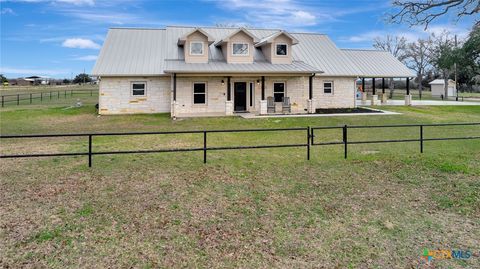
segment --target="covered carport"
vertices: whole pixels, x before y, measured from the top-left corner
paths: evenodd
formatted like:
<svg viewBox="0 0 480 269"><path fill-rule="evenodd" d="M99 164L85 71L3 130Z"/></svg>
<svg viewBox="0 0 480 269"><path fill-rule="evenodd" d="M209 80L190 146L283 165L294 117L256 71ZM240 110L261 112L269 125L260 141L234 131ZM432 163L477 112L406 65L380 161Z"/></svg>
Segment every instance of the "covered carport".
<svg viewBox="0 0 480 269"><path fill-rule="evenodd" d="M415 77L415 73L394 57L391 53L384 51L361 49L344 49L342 50L356 66L359 71L358 78L361 79L362 100L367 103L367 95L365 89L365 79L371 79L372 83L372 94L369 99L371 105L376 105L380 103L375 83L380 78L382 82L381 97L381 102L386 104L387 96L385 93L386 87L386 79L405 79L406 85L405 105L411 105L412 100L412 96L410 93L410 79Z"/></svg>

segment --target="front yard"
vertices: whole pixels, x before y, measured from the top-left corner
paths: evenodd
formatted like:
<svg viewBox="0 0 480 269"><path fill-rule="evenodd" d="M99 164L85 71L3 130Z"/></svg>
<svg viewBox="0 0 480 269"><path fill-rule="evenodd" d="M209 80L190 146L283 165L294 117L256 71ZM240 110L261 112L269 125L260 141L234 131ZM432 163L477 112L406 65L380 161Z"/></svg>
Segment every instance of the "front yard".
<svg viewBox="0 0 480 269"><path fill-rule="evenodd" d="M288 149L268 149L208 152L208 164L202 164L202 152L94 156L94 166L88 169L86 157L63 157L28 159L0 159L0 267L224 267L309 267L332 268L413 268L422 263L423 249L460 249L473 251L474 256L467 260L433 260L437 268L476 268L480 263L480 140L461 141L426 142L424 154L420 154L418 143L350 145L349 159L344 161L342 146L313 147L310 161L306 160L304 148ZM89 105L79 108L43 106L0 109L0 125L2 134L146 131L299 127L353 124L368 125L411 123L480 122L480 107L381 107L387 110L404 113L399 115L299 118L278 118L247 120L235 117L169 120L168 115L95 116L94 102L83 102ZM94 150L123 150L202 146L202 135L99 137L94 140ZM1 140L1 153L56 152L86 151L86 138L58 138L34 140ZM266 144L271 143L304 143L306 133L293 131L287 136L283 133L210 134L209 143L213 146ZM418 137L418 128L351 130L350 136L358 140ZM442 127L425 130L425 137L479 135L478 127ZM341 130L318 132L316 141L341 140Z"/></svg>

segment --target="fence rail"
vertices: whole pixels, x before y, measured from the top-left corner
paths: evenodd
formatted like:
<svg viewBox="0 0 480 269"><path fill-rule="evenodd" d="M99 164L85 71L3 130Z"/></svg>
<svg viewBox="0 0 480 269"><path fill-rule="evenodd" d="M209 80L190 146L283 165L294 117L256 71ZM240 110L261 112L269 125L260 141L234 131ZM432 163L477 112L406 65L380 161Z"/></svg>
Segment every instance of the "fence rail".
<svg viewBox="0 0 480 269"><path fill-rule="evenodd" d="M305 147L307 160L310 159L311 146L344 145L344 158L347 159L348 155L348 145L384 143L413 142L419 142L420 152L424 153L424 141L460 140L480 139L480 136L447 137L437 138L424 138L424 129L429 126L429 128L446 126L480 126L480 123L442 123L440 124L409 124L387 125L354 125L309 127L287 128L253 129L221 130L202 130L180 131L137 132L119 133L121 132L97 133L77 133L55 134L38 134L16 135L0 135L0 139L18 139L41 138L68 137L88 137L88 151L84 152L43 153L23 154L12 154L0 155L0 158L20 158L43 157L66 156L88 156L88 166L92 167L92 156L97 155L132 154L203 151L203 162L207 163L207 152L221 150L255 149L272 148L284 148ZM93 151L93 137L110 136L154 135L174 135L176 134L203 134L203 147L179 148L175 148L144 150L100 151ZM288 131L301 131L305 132L305 143L280 144L264 145L238 146L208 146L207 139L209 133L233 133L256 132L285 132ZM348 134L350 129L370 129L372 128L418 128L419 132L419 138L397 139L373 140L349 140ZM315 142L318 132L325 130L335 130L333 129L342 130L342 141L337 141Z"/></svg>
<svg viewBox="0 0 480 269"><path fill-rule="evenodd" d="M29 105L35 100L40 100L41 103L45 100L59 99L63 98L72 97L75 95L81 95L88 94L92 96L99 93L97 89L64 89L66 90L47 91L27 93L12 94L2 95L0 96L1 108L8 104L12 103L18 106L21 101L29 101Z"/></svg>

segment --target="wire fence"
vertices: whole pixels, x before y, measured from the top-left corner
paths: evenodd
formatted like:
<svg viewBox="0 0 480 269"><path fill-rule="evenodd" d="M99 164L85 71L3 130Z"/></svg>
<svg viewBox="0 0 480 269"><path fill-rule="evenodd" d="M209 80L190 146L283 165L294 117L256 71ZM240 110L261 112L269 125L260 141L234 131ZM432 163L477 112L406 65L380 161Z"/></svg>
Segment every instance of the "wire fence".
<svg viewBox="0 0 480 269"><path fill-rule="evenodd" d="M349 145L363 144L411 142L415 142L419 143L419 149L422 154L424 151L424 142L429 141L463 140L480 139L480 136L467 136L427 138L424 135L425 128L434 128L444 126L480 126L480 123L444 123L442 124L411 124L389 125L353 125L333 126L286 128L260 129L215 130L173 131L150 132L104 133L82 133L60 134L42 134L20 135L1 135L0 139L25 139L44 138L67 137L84 137L88 139L88 147L87 151L79 152L35 153L29 154L8 154L0 155L0 158L23 158L44 157L67 156L88 156L88 166L92 168L92 156L97 155L136 154L173 152L182 152L203 151L203 162L207 163L207 152L211 151L228 150L256 149L277 148L306 148L306 159L310 161L311 147L316 146L343 145L343 156L346 160L348 156ZM203 147L177 148L169 148L145 150L94 151L94 137L121 136L146 135L175 135L177 134L200 134L203 138ZM208 134L217 133L274 132L291 132L289 131L305 132L305 138L304 143L288 143L264 145L234 146L209 146L208 141ZM356 129L371 129L374 128L414 128L418 129L418 137L405 139L365 140L351 140L349 137L349 130ZM342 130L342 136L340 141L317 141L318 134L325 130L334 130L332 129Z"/></svg>
<svg viewBox="0 0 480 269"><path fill-rule="evenodd" d="M64 99L71 98L75 96L82 96L89 95L91 96L98 95L98 89L64 89L66 90L47 91L27 93L9 94L5 95L1 95L1 107L8 105L13 105L28 104L32 104L37 101L43 102L52 100L57 99Z"/></svg>

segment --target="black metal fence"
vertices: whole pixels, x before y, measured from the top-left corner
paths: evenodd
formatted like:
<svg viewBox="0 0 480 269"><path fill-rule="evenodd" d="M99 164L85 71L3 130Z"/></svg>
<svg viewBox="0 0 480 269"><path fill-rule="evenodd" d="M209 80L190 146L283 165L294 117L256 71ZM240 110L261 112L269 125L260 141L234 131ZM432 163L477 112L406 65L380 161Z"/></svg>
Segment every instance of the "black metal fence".
<svg viewBox="0 0 480 269"><path fill-rule="evenodd" d="M312 145L313 146L343 145L344 149L344 158L347 159L348 155L348 145L363 144L386 143L411 142L418 142L421 154L424 152L424 141L460 140L480 139L480 136L447 137L439 138L424 138L424 131L426 127L431 128L443 126L480 126L480 123L444 123L442 124L411 124L389 125L374 125L368 126L364 125L308 127L290 128L254 129L222 130L173 131L153 132L106 133L87 133L65 134L43 134L21 135L1 135L0 139L16 139L39 138L68 137L84 137L88 138L88 151L84 152L43 153L4 155L0 155L0 158L21 158L42 157L65 156L88 156L88 166L92 167L92 156L98 155L130 154L176 152L180 152L203 151L203 163L207 162L207 151L226 150L253 149L272 148L285 148L304 147L306 150L306 158L310 161L310 153ZM203 134L203 147L179 148L175 148L144 150L104 151L93 151L93 137L110 136L153 135L174 135L176 134ZM305 143L280 144L268 145L238 146L228 146L216 147L208 146L207 139L209 133L232 133L255 132L286 132L291 131L305 132ZM418 128L418 138L402 139L376 140L349 140L348 132L352 129L369 129L372 128ZM330 141L316 142L317 132L324 130L331 130L333 129L342 130L342 141Z"/></svg>
<svg viewBox="0 0 480 269"><path fill-rule="evenodd" d="M1 95L1 108L8 104L19 105L23 101L27 101L26 104L31 104L35 101L39 101L41 102L54 99L58 99L71 97L83 95L89 95L91 96L99 94L97 89L66 89L64 90L46 91L42 91L29 93L9 94L5 95Z"/></svg>

